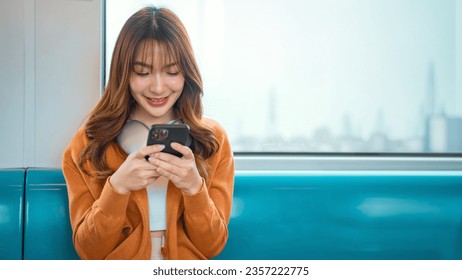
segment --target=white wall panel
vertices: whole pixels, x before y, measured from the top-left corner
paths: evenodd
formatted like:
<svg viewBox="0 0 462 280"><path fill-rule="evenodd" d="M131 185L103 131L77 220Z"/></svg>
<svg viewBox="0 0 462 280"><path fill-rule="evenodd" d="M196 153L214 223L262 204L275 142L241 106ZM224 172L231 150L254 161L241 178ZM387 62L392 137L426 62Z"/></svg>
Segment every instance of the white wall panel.
<svg viewBox="0 0 462 280"><path fill-rule="evenodd" d="M99 1L81 1L39 0L36 6L36 121L36 159L35 166L44 167L60 167L62 152L86 116L99 99L100 93L100 6Z"/></svg>
<svg viewBox="0 0 462 280"><path fill-rule="evenodd" d="M23 1L8 0L0 2L0 107L0 168L9 167L20 167L23 165L24 153L24 77L25 73L24 68L24 5Z"/></svg>
<svg viewBox="0 0 462 280"><path fill-rule="evenodd" d="M2 86L0 105L0 168L17 167L60 167L62 152L86 116L100 97L101 5L99 0L1 0L0 5L0 82Z"/></svg>

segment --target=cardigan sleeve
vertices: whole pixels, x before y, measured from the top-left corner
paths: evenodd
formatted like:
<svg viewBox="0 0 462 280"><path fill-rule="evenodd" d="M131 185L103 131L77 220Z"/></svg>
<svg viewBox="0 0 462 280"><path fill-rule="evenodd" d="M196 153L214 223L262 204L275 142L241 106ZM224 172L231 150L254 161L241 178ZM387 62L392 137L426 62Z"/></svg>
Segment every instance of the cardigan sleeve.
<svg viewBox="0 0 462 280"><path fill-rule="evenodd" d="M226 134L218 124L215 128L215 134L220 143L219 151L214 155L211 175L207 184L203 181L201 190L196 194L192 196L183 194L185 206L184 218L186 231L190 239L199 251L207 257L211 258L219 254L225 246L228 236L228 224L230 217L232 202L234 183L234 159L230 144Z"/></svg>
<svg viewBox="0 0 462 280"><path fill-rule="evenodd" d="M72 141L70 145L66 150L64 154L62 167L67 186L69 202L70 221L72 226L74 246L79 256L83 259L103 259L116 248L123 238L122 231L126 218L126 211L130 195L123 195L116 192L109 183L109 178L104 182L98 183L87 176L78 168L76 163L72 156ZM95 189L100 189L100 194L95 194Z"/></svg>

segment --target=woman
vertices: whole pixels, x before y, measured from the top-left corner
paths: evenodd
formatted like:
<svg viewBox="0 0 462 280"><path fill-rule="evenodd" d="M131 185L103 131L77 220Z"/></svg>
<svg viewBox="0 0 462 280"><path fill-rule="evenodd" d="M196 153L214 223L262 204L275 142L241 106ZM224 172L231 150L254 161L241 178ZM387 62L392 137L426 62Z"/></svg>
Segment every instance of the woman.
<svg viewBox="0 0 462 280"><path fill-rule="evenodd" d="M226 133L218 123L202 116L202 81L186 30L176 15L164 8L147 7L138 11L127 20L120 33L114 49L108 83L102 98L90 114L84 126L80 128L64 152L63 161L63 171L68 187L70 215L75 249L82 259L209 259L219 254L226 244L228 233L227 229L232 201L234 178L234 159ZM183 156L179 157L162 152L163 145L146 146L148 128L151 124L186 123L190 128L191 143L189 147L174 143L170 146Z"/></svg>

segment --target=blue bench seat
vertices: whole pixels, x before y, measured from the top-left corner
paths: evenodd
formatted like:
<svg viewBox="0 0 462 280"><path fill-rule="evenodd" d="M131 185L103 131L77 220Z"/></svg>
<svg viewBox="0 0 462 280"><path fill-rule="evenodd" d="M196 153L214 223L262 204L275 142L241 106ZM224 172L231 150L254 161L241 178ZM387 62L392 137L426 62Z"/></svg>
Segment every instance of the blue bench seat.
<svg viewBox="0 0 462 280"><path fill-rule="evenodd" d="M433 259L439 260L462 259L462 171L443 172L381 172L377 171L359 172L249 172L237 171L236 175L233 205L229 227L229 237L226 247L216 259L248 259L279 260L289 259L312 260L355 260L370 259L374 260ZM72 235L69 220L67 191L61 169L48 169L30 168L26 170L20 169L0 170L0 259L78 259L71 241Z"/></svg>

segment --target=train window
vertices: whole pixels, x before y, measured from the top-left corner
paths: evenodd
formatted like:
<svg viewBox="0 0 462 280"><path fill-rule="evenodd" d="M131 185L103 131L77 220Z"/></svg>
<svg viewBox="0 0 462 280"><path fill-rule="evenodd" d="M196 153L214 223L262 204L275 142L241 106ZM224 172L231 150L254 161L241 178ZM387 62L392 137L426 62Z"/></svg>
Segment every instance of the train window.
<svg viewBox="0 0 462 280"><path fill-rule="evenodd" d="M314 0L204 0L132 1L112 0L106 2L106 69L108 69L116 37L123 23L135 11L148 3L169 8L178 14L188 30L203 77L205 113L219 121L227 129L235 152L280 153L428 153L461 154L462 148L462 0L347 0L318 1Z"/></svg>

